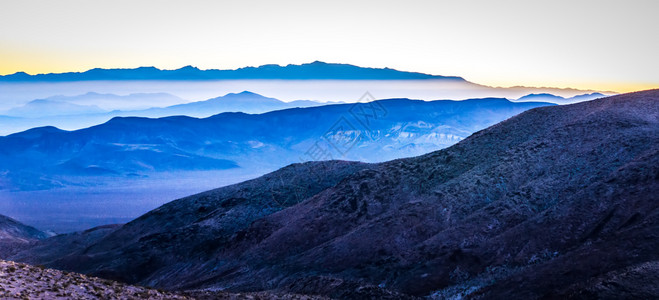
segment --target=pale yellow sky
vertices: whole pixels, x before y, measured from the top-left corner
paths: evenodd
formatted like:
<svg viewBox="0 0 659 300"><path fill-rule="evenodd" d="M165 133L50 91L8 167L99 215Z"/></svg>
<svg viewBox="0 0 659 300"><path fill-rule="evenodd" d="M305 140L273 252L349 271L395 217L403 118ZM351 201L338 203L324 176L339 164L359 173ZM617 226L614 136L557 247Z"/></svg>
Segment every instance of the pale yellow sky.
<svg viewBox="0 0 659 300"><path fill-rule="evenodd" d="M614 1L356 1L202 1L46 0L3 0L0 4L0 74L10 74L19 71L30 73L81 71L97 67L106 68L152 66L168 69L191 65L204 69L225 69L266 64L306 63L316 60L373 67L386 67L442 75L460 76L477 83L495 86L550 86L602 90L627 91L659 87L659 62L656 58L659 48L659 19L654 16L659 7L659 2L648 0Z"/></svg>

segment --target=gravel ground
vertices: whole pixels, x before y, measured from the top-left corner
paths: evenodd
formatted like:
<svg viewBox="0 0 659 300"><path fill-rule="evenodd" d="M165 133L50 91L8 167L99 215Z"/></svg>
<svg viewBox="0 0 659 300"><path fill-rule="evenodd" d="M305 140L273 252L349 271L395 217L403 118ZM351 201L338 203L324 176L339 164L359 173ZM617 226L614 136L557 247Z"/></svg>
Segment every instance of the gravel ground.
<svg viewBox="0 0 659 300"><path fill-rule="evenodd" d="M7 299L193 299L192 297L179 295L173 293L142 287L128 285L113 281L87 276L81 274L65 272L8 261L0 261L0 299Z"/></svg>
<svg viewBox="0 0 659 300"><path fill-rule="evenodd" d="M56 270L9 261L0 260L0 299L118 299L195 299L248 300L272 299L285 300L303 300L330 299L325 297L289 294L279 294L266 292L246 293L230 293L219 291L192 291L177 293L124 284L119 282L88 276L81 274Z"/></svg>

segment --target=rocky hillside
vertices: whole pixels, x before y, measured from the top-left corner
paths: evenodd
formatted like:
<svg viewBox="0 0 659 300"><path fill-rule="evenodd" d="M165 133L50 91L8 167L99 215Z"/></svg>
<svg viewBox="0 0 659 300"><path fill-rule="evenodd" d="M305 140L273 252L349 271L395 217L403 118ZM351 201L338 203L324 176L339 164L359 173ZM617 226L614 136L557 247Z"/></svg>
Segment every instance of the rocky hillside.
<svg viewBox="0 0 659 300"><path fill-rule="evenodd" d="M60 259L70 254L83 250L121 227L121 225L106 225L89 229L81 232L77 232L66 234L61 234L29 245L30 250L21 252L13 256L12 259L20 261L38 261L40 265L48 264L52 261ZM14 253L19 251L15 248ZM23 249L28 246L22 246ZM24 255L28 255L26 258Z"/></svg>
<svg viewBox="0 0 659 300"><path fill-rule="evenodd" d="M8 261L0 261L0 298L5 299L192 299L192 298L175 294L142 287L134 286L78 274L65 272Z"/></svg>
<svg viewBox="0 0 659 300"><path fill-rule="evenodd" d="M174 201L127 224L81 250L48 262L48 266L88 273L103 277L171 289L227 289L233 291L271 290L345 298L422 296L524 299L551 298L598 298L621 295L644 298L659 298L656 286L659 238L659 89L610 97L583 103L533 109L479 132L450 148L417 157L378 164L355 164L339 161L291 166L252 181ZM40 261L28 251L21 255Z"/></svg>
<svg viewBox="0 0 659 300"><path fill-rule="evenodd" d="M127 299L196 299L203 300L207 299L222 300L264 300L268 299L283 300L320 300L329 299L324 297L264 292L252 293L231 293L216 291L192 291L177 293L137 286L127 285L122 283L75 273L66 272L9 261L0 260L0 298L5 299Z"/></svg>
<svg viewBox="0 0 659 300"><path fill-rule="evenodd" d="M0 258L3 258L17 251L31 242L46 238L49 235L34 228L23 224L11 218L0 215Z"/></svg>

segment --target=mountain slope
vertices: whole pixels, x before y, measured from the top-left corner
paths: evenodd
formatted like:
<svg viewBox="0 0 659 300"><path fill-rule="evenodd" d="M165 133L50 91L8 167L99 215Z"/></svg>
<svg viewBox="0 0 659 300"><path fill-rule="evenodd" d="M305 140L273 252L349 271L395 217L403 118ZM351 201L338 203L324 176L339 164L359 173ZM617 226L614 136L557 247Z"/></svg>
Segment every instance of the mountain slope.
<svg viewBox="0 0 659 300"><path fill-rule="evenodd" d="M344 162L324 162L329 171L319 171L315 164L305 171L297 164L249 182L174 201L131 222L85 249L48 264L55 267L76 270L110 278L174 289L219 288L238 291L271 290L320 294L344 298L379 297L392 292L440 297L481 296L488 298L511 298L602 297L613 292L607 282L620 291L627 290L636 295L657 297L655 288L635 279L656 272L659 220L659 89L571 105L535 108L477 133L450 148L417 157L347 169ZM318 173L335 178L320 184L311 179ZM267 210L277 202L281 209ZM331 175L341 169L341 176Z"/></svg>
<svg viewBox="0 0 659 300"><path fill-rule="evenodd" d="M93 69L83 72L77 72L54 74L45 74L31 75L21 72L9 75L0 76L0 81L72 81L95 80L216 80L239 79L281 79L288 80L325 79L348 80L376 80L441 79L464 82L466 81L459 77L443 76L401 71L387 68L380 69L376 68L365 68L347 64L339 64L316 61L311 63L296 65L290 64L285 66L273 65L265 65L257 67L248 67L231 70L203 70L190 66L174 70L161 70L154 67L142 67L134 69Z"/></svg>
<svg viewBox="0 0 659 300"><path fill-rule="evenodd" d="M18 251L18 249L23 247L30 243L38 240L48 238L47 234L36 229L30 226L25 225L11 218L0 215L0 259Z"/></svg>
<svg viewBox="0 0 659 300"><path fill-rule="evenodd" d="M38 261L42 264L47 264L68 255L69 253L81 251L90 246L114 231L121 227L121 225L115 224L95 227L84 231L65 234L60 234L43 240L31 246L29 252L25 252L12 256L14 260L25 261ZM14 253L19 252L14 250ZM35 256L39 258L34 258Z"/></svg>

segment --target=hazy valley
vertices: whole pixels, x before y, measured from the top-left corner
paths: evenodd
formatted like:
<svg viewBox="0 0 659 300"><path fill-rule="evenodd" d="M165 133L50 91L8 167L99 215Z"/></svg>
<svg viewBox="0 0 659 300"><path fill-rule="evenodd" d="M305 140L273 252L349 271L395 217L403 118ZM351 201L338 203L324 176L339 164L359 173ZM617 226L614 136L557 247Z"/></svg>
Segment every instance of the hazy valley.
<svg viewBox="0 0 659 300"><path fill-rule="evenodd" d="M175 116L155 119L139 117L114 117L108 122L76 131L64 131L51 126L32 129L0 138L0 194L6 199L0 206L5 213L46 230L66 232L109 223L122 223L175 198L256 177L295 162L336 159L376 162L418 155L450 146L479 130L531 108L553 104L541 102L514 102L498 98L475 99L459 101L427 101L403 99L378 100L366 98L360 103L322 104L312 101L287 103L248 92L241 92L201 102L175 105L166 108L114 113L120 115L142 114L153 117L182 114L202 117ZM253 112L274 111L260 114L232 113L211 114L228 110ZM71 118L55 115L51 117L66 122ZM286 108L291 106L315 106L306 108ZM85 116L90 120L96 120L94 114ZM47 203L35 206L35 201ZM111 118L104 113L101 118Z"/></svg>

